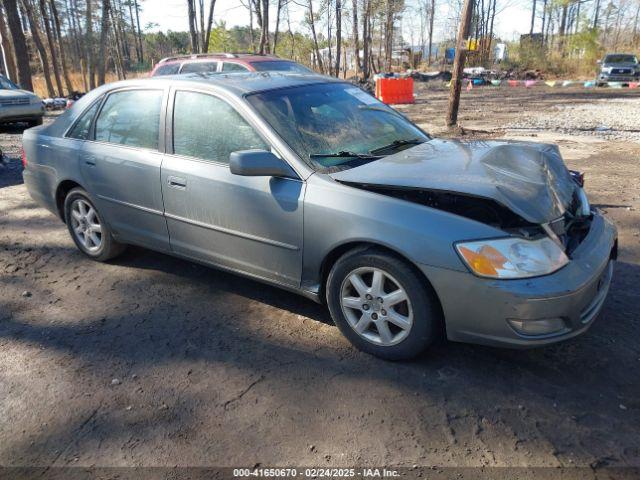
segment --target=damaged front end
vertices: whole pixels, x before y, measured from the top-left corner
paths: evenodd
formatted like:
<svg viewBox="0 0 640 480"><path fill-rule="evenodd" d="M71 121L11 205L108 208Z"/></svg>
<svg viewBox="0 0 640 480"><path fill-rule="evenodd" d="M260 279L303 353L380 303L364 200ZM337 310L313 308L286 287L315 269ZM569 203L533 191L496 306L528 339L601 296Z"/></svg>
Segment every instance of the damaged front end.
<svg viewBox="0 0 640 480"><path fill-rule="evenodd" d="M350 186L444 211L495 227L511 235L531 240L547 237L557 244L570 259L571 254L588 234L592 216L589 203L583 189L584 178L581 173L568 171L556 146L543 144L508 142L461 142L441 140L432 141L366 165L332 175L335 179Z"/></svg>

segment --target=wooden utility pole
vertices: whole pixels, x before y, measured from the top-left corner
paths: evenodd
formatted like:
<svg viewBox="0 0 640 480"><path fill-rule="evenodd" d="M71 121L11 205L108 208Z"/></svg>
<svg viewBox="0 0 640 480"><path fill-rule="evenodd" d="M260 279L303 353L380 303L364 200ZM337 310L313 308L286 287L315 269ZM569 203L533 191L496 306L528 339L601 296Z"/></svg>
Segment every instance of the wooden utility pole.
<svg viewBox="0 0 640 480"><path fill-rule="evenodd" d="M473 9L473 0L464 0L459 29L456 44L456 48L450 89L449 102L446 124L450 127L457 125L457 120L461 89L463 72L466 56L467 47L466 42L468 37L471 24Z"/></svg>

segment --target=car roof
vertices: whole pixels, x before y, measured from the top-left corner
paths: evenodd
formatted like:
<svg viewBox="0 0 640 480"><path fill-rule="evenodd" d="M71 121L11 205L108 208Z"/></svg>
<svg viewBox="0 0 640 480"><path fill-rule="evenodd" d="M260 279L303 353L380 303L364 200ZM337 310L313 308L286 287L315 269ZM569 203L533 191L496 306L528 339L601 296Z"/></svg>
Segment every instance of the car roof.
<svg viewBox="0 0 640 480"><path fill-rule="evenodd" d="M153 77L122 81L110 84L111 88L125 88L129 86L149 86L169 83L174 86L181 84L188 85L203 86L210 85L226 91L236 96L243 96L247 94L263 91L283 88L323 83L344 83L344 80L317 74L303 74L284 72L255 72L221 73L210 72L212 73L194 73Z"/></svg>
<svg viewBox="0 0 640 480"><path fill-rule="evenodd" d="M281 62L296 63L292 60L279 58L279 57L267 55L249 54L235 55L237 54L198 54L200 55L187 56L169 57L160 61L156 64L156 68L162 65L166 65L180 63L195 63L221 61L237 63L249 63L266 62L279 61Z"/></svg>

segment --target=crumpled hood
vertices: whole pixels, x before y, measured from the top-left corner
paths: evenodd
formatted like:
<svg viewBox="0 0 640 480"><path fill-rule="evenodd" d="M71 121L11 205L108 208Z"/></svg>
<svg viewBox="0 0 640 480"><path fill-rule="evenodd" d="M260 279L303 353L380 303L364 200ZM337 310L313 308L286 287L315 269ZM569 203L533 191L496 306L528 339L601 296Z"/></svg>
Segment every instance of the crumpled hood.
<svg viewBox="0 0 640 480"><path fill-rule="evenodd" d="M331 174L334 179L346 183L414 188L451 192L492 199L500 203L529 222L538 224L550 222L563 215L571 203L577 186L566 167L556 145L526 142L504 141L467 141L433 139L414 147L355 168Z"/></svg>

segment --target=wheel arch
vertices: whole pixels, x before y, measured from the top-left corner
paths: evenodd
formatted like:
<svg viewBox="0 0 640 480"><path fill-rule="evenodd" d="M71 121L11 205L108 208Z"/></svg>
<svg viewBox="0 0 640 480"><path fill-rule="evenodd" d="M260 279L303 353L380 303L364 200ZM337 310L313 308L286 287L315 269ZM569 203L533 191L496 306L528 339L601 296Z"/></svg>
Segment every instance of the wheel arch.
<svg viewBox="0 0 640 480"><path fill-rule="evenodd" d="M321 264L319 277L320 281L319 290L319 298L322 303L326 305L326 283L331 270L340 257L349 252L360 250L363 251L370 249L376 250L390 255L397 258L405 263L419 278L423 280L425 288L436 301L439 312L441 333L446 338L446 326L444 316L444 312L441 301L436 291L428 277L405 255L386 245L372 241L351 241L335 246L324 258Z"/></svg>
<svg viewBox="0 0 640 480"><path fill-rule="evenodd" d="M62 221L66 223L64 208L65 199L70 191L75 188L84 188L79 183L73 180L68 179L60 182L56 188L55 197L55 201L58 214Z"/></svg>

